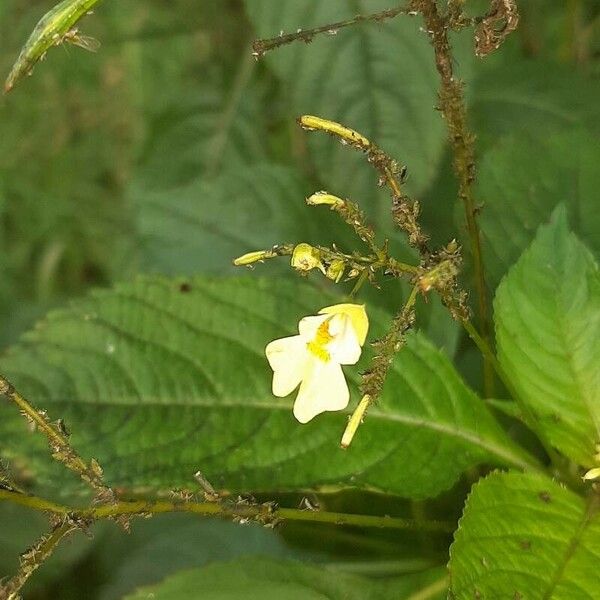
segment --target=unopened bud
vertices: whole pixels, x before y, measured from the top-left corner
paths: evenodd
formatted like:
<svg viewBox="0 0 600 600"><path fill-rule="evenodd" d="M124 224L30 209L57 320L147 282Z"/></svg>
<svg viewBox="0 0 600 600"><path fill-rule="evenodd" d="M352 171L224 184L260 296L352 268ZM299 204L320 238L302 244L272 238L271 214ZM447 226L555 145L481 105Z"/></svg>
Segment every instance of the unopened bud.
<svg viewBox="0 0 600 600"><path fill-rule="evenodd" d="M459 247L458 243L457 243L456 239L454 239L446 245L446 252L449 254L454 254L458 251Z"/></svg>
<svg viewBox="0 0 600 600"><path fill-rule="evenodd" d="M236 266L245 266L254 264L254 263L263 261L265 259L274 257L276 255L270 250L264 250L260 251L256 251L245 254L233 260L233 264Z"/></svg>
<svg viewBox="0 0 600 600"><path fill-rule="evenodd" d="M320 191L312 195L306 200L307 204L312 206L321 205L328 205L332 207L332 209L336 207L340 207L345 204L344 200L336 196L330 194L324 191Z"/></svg>
<svg viewBox="0 0 600 600"><path fill-rule="evenodd" d="M292 267L298 270L307 272L317 267L322 273L326 272L321 260L321 253L318 248L316 248L306 243L300 243L295 247L292 255L291 264Z"/></svg>
<svg viewBox="0 0 600 600"><path fill-rule="evenodd" d="M338 284L343 276L345 269L345 264L343 260L339 259L334 259L329 265L326 272L326 276Z"/></svg>
<svg viewBox="0 0 600 600"><path fill-rule="evenodd" d="M311 115L304 115L297 120L303 129L311 131L320 130L337 136L347 143L357 144L365 148L370 146L369 140L359 133L334 121L332 121Z"/></svg>

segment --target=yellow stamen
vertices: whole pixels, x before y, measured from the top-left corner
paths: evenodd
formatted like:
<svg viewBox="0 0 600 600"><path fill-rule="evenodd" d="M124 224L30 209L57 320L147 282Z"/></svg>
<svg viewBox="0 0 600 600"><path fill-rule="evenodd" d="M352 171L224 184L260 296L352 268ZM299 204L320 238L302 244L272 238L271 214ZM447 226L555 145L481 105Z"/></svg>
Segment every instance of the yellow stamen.
<svg viewBox="0 0 600 600"><path fill-rule="evenodd" d="M318 328L315 336L312 341L308 342L307 347L309 351L323 362L328 362L331 358L329 353L326 348L326 345L332 341L333 337L329 331L329 323L331 317L322 322Z"/></svg>

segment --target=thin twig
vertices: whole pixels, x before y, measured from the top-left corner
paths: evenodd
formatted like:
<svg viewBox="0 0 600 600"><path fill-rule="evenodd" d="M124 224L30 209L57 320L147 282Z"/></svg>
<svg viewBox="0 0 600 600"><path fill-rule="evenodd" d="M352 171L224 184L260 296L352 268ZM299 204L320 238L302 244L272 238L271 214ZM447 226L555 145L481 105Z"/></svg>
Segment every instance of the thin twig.
<svg viewBox="0 0 600 600"><path fill-rule="evenodd" d="M284 34L282 31L279 36L272 38L255 40L253 44L253 55L258 58L262 57L269 51L297 41L302 41L305 43L310 43L314 37L320 34L336 35L339 30L363 22L381 22L385 20L391 19L401 14L411 14L411 8L400 4L400 6L384 10L376 13L365 15L357 15L352 18L328 24L305 30L299 29L295 32Z"/></svg>
<svg viewBox="0 0 600 600"><path fill-rule="evenodd" d="M27 420L31 424L41 431L47 438L53 457L71 470L79 474L82 480L91 486L98 494L100 499L109 500L114 498L114 493L102 480L102 470L98 463L93 459L88 464L81 458L71 445L59 426L51 421L46 412L34 408L14 387L7 379L0 375L0 395L3 395L18 407L21 413Z"/></svg>
<svg viewBox="0 0 600 600"><path fill-rule="evenodd" d="M423 16L434 49L436 66L441 80L441 86L439 94L440 108L445 119L454 156L454 168L459 184L459 194L464 206L466 221L475 273L475 284L478 301L478 319L484 341L491 346L488 318L488 304L479 227L477 221L477 213L479 209L475 200L473 189L475 178L474 136L468 128L463 86L463 82L453 76L453 57L447 34L449 25L445 17L439 14L435 0L419 0L415 2ZM484 379L486 396L493 397L494 371L488 357L484 357Z"/></svg>

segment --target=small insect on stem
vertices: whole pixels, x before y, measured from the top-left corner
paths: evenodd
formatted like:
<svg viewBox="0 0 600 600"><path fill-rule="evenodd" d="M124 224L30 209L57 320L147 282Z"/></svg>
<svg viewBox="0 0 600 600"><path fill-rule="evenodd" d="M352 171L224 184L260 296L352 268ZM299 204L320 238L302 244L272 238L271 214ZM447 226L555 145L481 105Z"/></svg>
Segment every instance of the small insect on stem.
<svg viewBox="0 0 600 600"><path fill-rule="evenodd" d="M21 51L5 82L4 92L8 93L25 76L31 74L35 65L45 58L47 51L54 46L67 42L90 51L97 51L100 42L92 38L80 34L75 26L82 17L86 15L99 0L64 0L43 16L34 29Z"/></svg>

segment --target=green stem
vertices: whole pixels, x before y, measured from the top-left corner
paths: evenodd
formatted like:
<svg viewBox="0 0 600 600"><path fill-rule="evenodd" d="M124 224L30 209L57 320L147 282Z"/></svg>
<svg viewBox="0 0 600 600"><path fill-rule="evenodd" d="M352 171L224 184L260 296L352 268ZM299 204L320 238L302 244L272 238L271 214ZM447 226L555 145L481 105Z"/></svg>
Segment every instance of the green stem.
<svg viewBox="0 0 600 600"><path fill-rule="evenodd" d="M119 501L112 504L81 509L55 503L40 497L29 495L25 496L8 490L0 489L0 499L31 508L35 510L57 514L86 521L127 516L184 512L208 516L255 520L267 523L275 523L281 520L287 521L325 523L339 525L380 528L400 530L415 530L439 533L451 533L454 529L454 525L448 522L432 521L419 521L394 517L305 510L289 508L281 508L267 504L252 504L246 505L224 502L186 502L133 500L135 501Z"/></svg>

